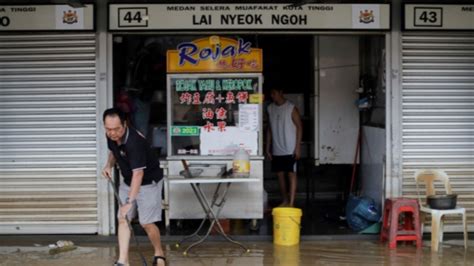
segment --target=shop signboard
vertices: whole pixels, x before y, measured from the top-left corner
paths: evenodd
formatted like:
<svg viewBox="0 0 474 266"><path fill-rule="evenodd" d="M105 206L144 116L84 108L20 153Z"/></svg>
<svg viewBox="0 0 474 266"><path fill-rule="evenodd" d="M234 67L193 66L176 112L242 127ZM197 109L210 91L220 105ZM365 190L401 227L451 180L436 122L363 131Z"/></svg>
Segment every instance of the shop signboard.
<svg viewBox="0 0 474 266"><path fill-rule="evenodd" d="M63 5L0 5L0 32L5 31L91 31L95 30L94 17L94 4L86 4L82 7L74 8L65 4Z"/></svg>
<svg viewBox="0 0 474 266"><path fill-rule="evenodd" d="M237 40L215 36L210 36L212 37L199 39L191 42L185 42L178 45L177 50L171 50L167 52L167 73L198 73L221 72L261 72L263 68L262 53L261 49L251 47L251 43L239 38Z"/></svg>
<svg viewBox="0 0 474 266"><path fill-rule="evenodd" d="M148 4L109 4L109 30L113 31L156 30L259 30L377 30L390 30L390 4L359 3L355 4L311 4L297 5L289 3L283 4L268 3L214 4Z"/></svg>
<svg viewBox="0 0 474 266"><path fill-rule="evenodd" d="M404 26L405 30L470 30L474 30L474 4L404 4Z"/></svg>

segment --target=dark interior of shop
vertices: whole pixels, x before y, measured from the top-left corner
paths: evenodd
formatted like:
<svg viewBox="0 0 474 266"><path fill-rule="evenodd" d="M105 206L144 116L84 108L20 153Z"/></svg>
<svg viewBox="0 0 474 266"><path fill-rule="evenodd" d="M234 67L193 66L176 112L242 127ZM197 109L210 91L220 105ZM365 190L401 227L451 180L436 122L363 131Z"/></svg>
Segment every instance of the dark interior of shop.
<svg viewBox="0 0 474 266"><path fill-rule="evenodd" d="M310 35L234 35L226 37L235 38L239 37L251 42L252 46L263 49L264 69L263 73L264 79L263 90L265 97L265 106L270 102L269 91L274 87L283 87L302 100L300 111L303 123L302 157L298 164L298 183L296 207L303 209L301 235L323 235L356 234L348 226L344 216L354 165L350 163L338 164L316 164L314 157L314 128L315 114L314 110L315 78L316 71L314 65L316 36ZM162 157L166 156L166 50L175 49L179 43L204 37L187 35L175 36L163 35L114 35L113 40L113 71L114 105L128 112L131 124L144 134ZM380 70L383 62L384 38L380 36L360 36L358 38L360 86L368 87L358 96L369 102L367 107L359 108L359 126L368 125L384 128L385 97ZM264 164L264 187L267 197L263 220L259 220L256 224L249 221L227 221L232 234L243 235L272 235L272 218L271 209L280 203L280 194L277 177L271 172L270 162L266 160ZM171 220L171 235L183 235L192 232L200 221L194 220ZM355 183L355 191L360 187L360 172L356 168ZM353 154L357 148L355 144L346 148ZM164 223L159 223L160 228L164 229ZM135 228L140 231L138 224Z"/></svg>

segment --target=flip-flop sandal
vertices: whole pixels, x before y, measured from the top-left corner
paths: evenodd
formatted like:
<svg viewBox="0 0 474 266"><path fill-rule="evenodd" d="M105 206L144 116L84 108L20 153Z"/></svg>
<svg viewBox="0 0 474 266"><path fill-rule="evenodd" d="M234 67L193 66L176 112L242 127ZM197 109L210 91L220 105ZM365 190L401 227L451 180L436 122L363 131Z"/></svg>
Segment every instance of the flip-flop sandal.
<svg viewBox="0 0 474 266"><path fill-rule="evenodd" d="M166 266L166 258L162 256L154 256L152 261L152 265L154 266L158 265L157 260L160 259L164 261Z"/></svg>
<svg viewBox="0 0 474 266"><path fill-rule="evenodd" d="M129 266L129 264L120 263L116 261L113 265L114 266Z"/></svg>

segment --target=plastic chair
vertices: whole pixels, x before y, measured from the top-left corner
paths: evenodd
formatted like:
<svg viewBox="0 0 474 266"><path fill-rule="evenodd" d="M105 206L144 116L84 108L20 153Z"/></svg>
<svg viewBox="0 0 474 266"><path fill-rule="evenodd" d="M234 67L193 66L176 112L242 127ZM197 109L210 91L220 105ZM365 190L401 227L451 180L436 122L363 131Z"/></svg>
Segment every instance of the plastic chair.
<svg viewBox="0 0 474 266"><path fill-rule="evenodd" d="M443 183L447 194L452 194L452 191L448 175L444 171L438 170L430 170L424 169L422 170L416 170L415 175L416 187L420 206L420 210L422 214L421 220L423 224L425 214L430 214L432 218L431 231L431 250L438 251L439 243L443 241L443 228L444 224L443 220L445 215L461 215L462 217L464 236L464 246L467 250L467 230L466 209L458 206L455 209L441 210L429 208L427 205L422 203L419 186L420 183L424 183L426 187L425 196L436 195L435 181L439 181Z"/></svg>

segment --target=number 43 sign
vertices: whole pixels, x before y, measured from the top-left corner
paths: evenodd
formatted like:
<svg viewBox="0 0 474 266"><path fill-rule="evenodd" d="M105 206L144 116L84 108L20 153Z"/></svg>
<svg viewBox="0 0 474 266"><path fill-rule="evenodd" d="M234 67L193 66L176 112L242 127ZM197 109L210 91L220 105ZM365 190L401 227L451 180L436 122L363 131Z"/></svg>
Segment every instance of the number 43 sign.
<svg viewBox="0 0 474 266"><path fill-rule="evenodd" d="M416 7L414 10L414 26L435 27L442 27L442 18L443 10L442 8L428 7Z"/></svg>
<svg viewBox="0 0 474 266"><path fill-rule="evenodd" d="M118 27L122 28L133 27L148 27L148 8L118 8Z"/></svg>

